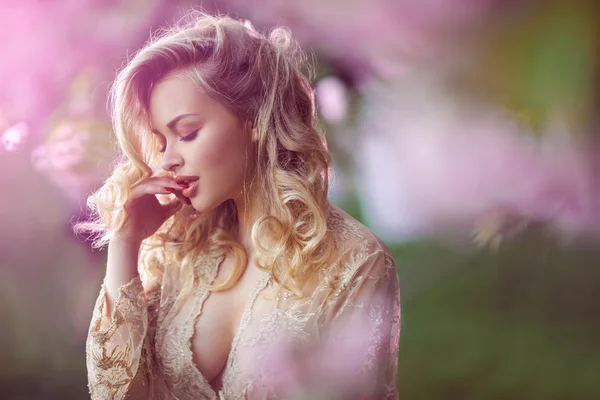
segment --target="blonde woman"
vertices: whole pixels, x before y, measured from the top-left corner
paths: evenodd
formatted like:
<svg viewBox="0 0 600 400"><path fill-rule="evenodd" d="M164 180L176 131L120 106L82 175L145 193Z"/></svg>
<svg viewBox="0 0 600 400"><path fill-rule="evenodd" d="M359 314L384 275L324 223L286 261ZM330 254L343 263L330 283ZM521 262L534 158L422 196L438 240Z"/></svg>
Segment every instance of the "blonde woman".
<svg viewBox="0 0 600 400"><path fill-rule="evenodd" d="M86 347L89 387L93 399L266 399L276 398L353 399L397 399L397 356L400 326L399 284L393 260L385 244L369 230L327 201L330 160L323 135L318 129L310 80L303 74L303 55L285 29L277 28L265 36L239 20L194 13L187 23L154 36L120 71L112 88L113 123L123 156L106 182L89 200L97 219L76 229L97 232L96 246L109 245L106 274L93 314Z"/></svg>

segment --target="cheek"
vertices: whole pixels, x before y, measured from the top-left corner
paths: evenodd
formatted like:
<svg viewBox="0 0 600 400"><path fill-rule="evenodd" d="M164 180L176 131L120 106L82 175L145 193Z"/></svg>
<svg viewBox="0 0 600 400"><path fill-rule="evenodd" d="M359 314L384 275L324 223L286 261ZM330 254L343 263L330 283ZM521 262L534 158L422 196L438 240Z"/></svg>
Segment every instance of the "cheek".
<svg viewBox="0 0 600 400"><path fill-rule="evenodd" d="M230 133L224 133L206 136L204 141L199 141L194 157L197 157L195 164L200 170L199 174L208 173L215 176L214 178L219 179L227 177L234 180L236 175L243 173L248 155L245 149L245 144L240 132L234 132Z"/></svg>

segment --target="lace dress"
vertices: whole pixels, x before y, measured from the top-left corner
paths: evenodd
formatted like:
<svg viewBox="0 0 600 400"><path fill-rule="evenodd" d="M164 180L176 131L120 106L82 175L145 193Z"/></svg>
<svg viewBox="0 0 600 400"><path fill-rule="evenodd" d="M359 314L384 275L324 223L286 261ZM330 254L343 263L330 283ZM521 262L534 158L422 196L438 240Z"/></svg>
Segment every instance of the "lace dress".
<svg viewBox="0 0 600 400"><path fill-rule="evenodd" d="M161 282L153 281L144 282L138 277L121 287L110 319L105 312L105 289L103 284L94 310L86 346L89 389L92 399L292 399L397 399L397 365L400 328L400 291L394 261L384 243L365 227L336 207L330 207L328 218L328 227L340 256L320 272L317 286L311 295L301 299L286 295L272 296L273 281L269 273L263 272L242 315L222 376L222 389L216 392L194 364L191 343L197 319L210 292L198 283L183 306L177 305L178 289L173 283L177 268L165 267ZM216 275L222 258L203 257L197 261L194 278L211 282Z"/></svg>

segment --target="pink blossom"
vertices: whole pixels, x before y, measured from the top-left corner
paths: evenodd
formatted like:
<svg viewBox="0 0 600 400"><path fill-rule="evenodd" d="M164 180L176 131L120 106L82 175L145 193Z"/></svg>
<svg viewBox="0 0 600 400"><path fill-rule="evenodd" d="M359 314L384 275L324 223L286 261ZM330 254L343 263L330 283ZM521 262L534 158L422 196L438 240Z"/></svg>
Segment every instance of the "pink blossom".
<svg viewBox="0 0 600 400"><path fill-rule="evenodd" d="M454 101L442 88L412 77L394 84L390 82L375 84L365 91L367 105L361 117L362 144L356 154L360 162L359 185L366 215L375 228L391 238L404 239L433 234L467 235L475 227L477 220L489 212L499 209L534 220L550 222L564 232L585 232L600 226L599 216L593 205L593 180L585 154L578 143L568 139L567 135L546 135L539 140L498 110L477 102Z"/></svg>
<svg viewBox="0 0 600 400"><path fill-rule="evenodd" d="M110 145L110 126L90 120L74 120L61 122L51 131L47 140L32 151L31 158L34 167L43 174L56 186L62 189L75 204L81 202L87 193L100 183L109 172L110 164L113 156Z"/></svg>
<svg viewBox="0 0 600 400"><path fill-rule="evenodd" d="M1 139L2 146L6 151L11 152L15 152L22 146L25 139L29 134L29 129L26 123L21 122L14 125L6 129L2 135L2 141Z"/></svg>
<svg viewBox="0 0 600 400"><path fill-rule="evenodd" d="M347 89L343 82L337 78L333 77L327 77L320 80L316 86L316 97L321 115L324 119L333 124L339 123L346 117L348 106L348 98Z"/></svg>

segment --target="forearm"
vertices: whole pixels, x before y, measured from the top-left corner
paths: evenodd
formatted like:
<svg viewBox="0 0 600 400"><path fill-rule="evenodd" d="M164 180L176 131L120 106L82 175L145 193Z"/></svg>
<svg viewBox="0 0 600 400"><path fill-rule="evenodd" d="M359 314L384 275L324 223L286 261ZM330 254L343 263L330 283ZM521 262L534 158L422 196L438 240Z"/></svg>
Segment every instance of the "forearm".
<svg viewBox="0 0 600 400"><path fill-rule="evenodd" d="M102 286L94 310L86 343L86 355L89 387L92 399L112 399L119 400L127 398L144 399L150 398L142 394L137 397L131 397L133 393L144 389L149 383L150 375L153 370L152 359L149 355L151 350L144 351L144 346L150 345L147 341L149 318L144 291L140 280L135 276L119 287L118 279L127 280L125 273L112 275L106 271L119 296L113 295L112 311L108 312L109 297L106 284ZM121 252L120 246L113 245L111 249L112 260L117 262L119 267L127 254L131 255L131 251Z"/></svg>
<svg viewBox="0 0 600 400"><path fill-rule="evenodd" d="M111 315L113 306L116 300L120 288L129 282L134 278L138 276L138 257L140 245L140 241L118 238L114 238L109 242L105 282L107 307L106 311L107 315Z"/></svg>

